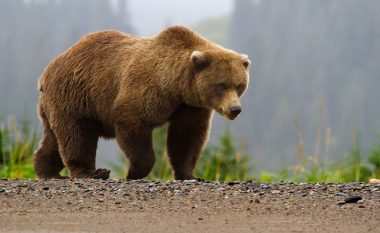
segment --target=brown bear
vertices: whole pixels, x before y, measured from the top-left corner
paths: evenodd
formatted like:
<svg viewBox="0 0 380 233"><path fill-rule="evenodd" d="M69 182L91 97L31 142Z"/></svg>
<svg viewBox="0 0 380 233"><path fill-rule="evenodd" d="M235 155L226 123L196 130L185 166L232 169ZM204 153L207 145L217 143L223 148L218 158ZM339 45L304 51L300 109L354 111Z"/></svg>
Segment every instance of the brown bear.
<svg viewBox="0 0 380 233"><path fill-rule="evenodd" d="M96 150L99 137L115 138L130 162L127 179L140 179L148 175L154 165L155 157L152 145L152 129L169 122L167 150L176 180L194 179L193 170L208 138L212 109L231 120L237 117L241 110L239 98L246 89L249 81L248 68L250 62L247 56L224 48L208 41L184 26L173 26L148 39L115 31L103 31L87 35L49 64L39 80L40 97L38 107L38 112L44 128L44 133L38 149L35 154L35 171L39 178L57 178L65 165L73 178L97 178L108 179L109 171L105 169L96 169L95 164Z"/></svg>

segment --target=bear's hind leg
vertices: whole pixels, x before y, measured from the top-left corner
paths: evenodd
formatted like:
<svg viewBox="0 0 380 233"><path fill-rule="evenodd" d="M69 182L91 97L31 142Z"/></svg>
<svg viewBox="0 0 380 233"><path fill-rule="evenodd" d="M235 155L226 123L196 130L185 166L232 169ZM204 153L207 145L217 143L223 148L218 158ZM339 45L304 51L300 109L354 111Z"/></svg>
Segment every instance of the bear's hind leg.
<svg viewBox="0 0 380 233"><path fill-rule="evenodd" d="M178 180L182 180L195 179L193 172L204 146L208 138L209 127L210 123L211 111L207 109L187 106L181 106L174 114L170 122L168 133L167 144L168 155L174 171L175 179Z"/></svg>
<svg viewBox="0 0 380 233"><path fill-rule="evenodd" d="M39 112L40 118L43 124L44 129L44 133L39 145L39 148L35 151L34 168L35 172L39 178L45 178L43 179L52 178L62 178L58 173L63 169L64 165L59 154L58 149L57 141L55 136L46 117L43 107L39 106Z"/></svg>
<svg viewBox="0 0 380 233"><path fill-rule="evenodd" d="M35 152L34 169L38 177L46 179L49 178L63 178L59 174L62 169L63 169L64 165L60 157L56 140L54 135L52 131L49 129L45 131L39 147L37 151Z"/></svg>
<svg viewBox="0 0 380 233"><path fill-rule="evenodd" d="M72 178L84 178L109 179L110 171L106 169L96 169L95 165L96 159L96 153L98 138L97 132L95 131L96 127L89 122L79 121L74 124L66 124L64 128L54 129L57 136L59 146L59 150L64 163L68 169Z"/></svg>

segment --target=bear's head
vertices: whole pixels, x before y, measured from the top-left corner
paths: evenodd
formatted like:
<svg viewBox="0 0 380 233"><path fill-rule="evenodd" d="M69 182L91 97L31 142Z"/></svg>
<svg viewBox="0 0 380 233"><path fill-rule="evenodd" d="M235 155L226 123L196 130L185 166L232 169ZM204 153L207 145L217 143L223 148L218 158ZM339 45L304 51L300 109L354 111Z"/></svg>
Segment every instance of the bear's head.
<svg viewBox="0 0 380 233"><path fill-rule="evenodd" d="M250 62L247 55L240 54L229 50L221 49L218 48L201 51L196 50L191 53L190 59L192 74L192 94L197 96L191 99L196 100L195 105L213 109L225 117L231 120L235 119L241 111L241 107L240 98L247 88L249 80L249 74L248 69Z"/></svg>

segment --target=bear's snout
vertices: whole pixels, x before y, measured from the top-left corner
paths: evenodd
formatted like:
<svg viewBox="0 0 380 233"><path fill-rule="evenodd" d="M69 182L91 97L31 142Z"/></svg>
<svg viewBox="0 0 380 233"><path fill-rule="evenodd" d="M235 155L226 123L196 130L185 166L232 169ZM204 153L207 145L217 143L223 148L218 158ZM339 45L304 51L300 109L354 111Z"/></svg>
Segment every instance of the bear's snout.
<svg viewBox="0 0 380 233"><path fill-rule="evenodd" d="M226 93L214 109L221 114L221 115L230 120L234 120L241 112L241 106L239 98L236 92L234 91L230 91Z"/></svg>
<svg viewBox="0 0 380 233"><path fill-rule="evenodd" d="M231 108L230 106L229 112L230 110L230 115L234 118L236 118L241 112L241 107L239 106L232 106Z"/></svg>

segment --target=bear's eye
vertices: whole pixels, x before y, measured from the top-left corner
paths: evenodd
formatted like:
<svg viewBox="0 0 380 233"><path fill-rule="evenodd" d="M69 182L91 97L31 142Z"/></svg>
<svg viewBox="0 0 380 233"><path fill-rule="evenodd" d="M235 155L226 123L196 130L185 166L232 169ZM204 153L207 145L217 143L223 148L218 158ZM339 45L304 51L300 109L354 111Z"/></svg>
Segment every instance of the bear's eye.
<svg viewBox="0 0 380 233"><path fill-rule="evenodd" d="M226 83L218 83L217 85L217 89L220 91L224 91L228 89L228 87Z"/></svg>
<svg viewBox="0 0 380 233"><path fill-rule="evenodd" d="M244 90L244 86L245 85L241 84L237 86L237 91L239 96L241 96L243 94Z"/></svg>

